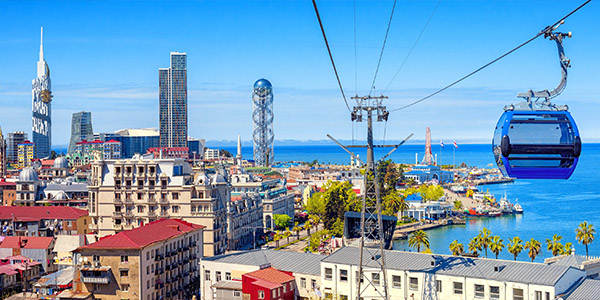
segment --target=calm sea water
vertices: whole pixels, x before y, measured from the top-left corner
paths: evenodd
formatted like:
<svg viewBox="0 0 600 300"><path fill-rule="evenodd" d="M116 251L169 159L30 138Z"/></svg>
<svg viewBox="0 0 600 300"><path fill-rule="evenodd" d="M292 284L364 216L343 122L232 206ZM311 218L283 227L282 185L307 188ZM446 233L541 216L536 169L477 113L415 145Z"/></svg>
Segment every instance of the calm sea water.
<svg viewBox="0 0 600 300"><path fill-rule="evenodd" d="M500 198L505 194L512 203L517 199L524 209L524 214L483 219L469 219L466 225L459 225L440 228L427 231L430 239L431 248L434 253L451 254L448 246L453 240L457 240L467 246L469 239L475 236L484 227L490 229L493 235L499 235L506 242L511 237L518 236L525 241L534 238L543 243L542 253L535 260L539 262L552 255L546 249L545 240L555 234L561 235L564 242L572 242L578 254L585 255L585 247L577 243L575 237L575 229L583 221L596 225L600 233L600 181L598 175L600 168L600 144L585 144L580 161L574 174L569 180L518 180L511 184L482 186ZM330 146L282 146L274 148L276 161L311 161L316 159L320 162L347 164L350 160L348 154L335 145ZM471 166L486 167L494 163L490 145L459 145L454 154L456 164L464 162ZM415 163L415 152L422 158L424 145L404 145L389 157L397 163ZM453 146L447 145L441 150L439 145L433 145L433 150L442 164L451 164L453 160ZM600 239L589 246L590 255L600 255ZM405 241L395 241L394 248L401 250L410 250ZM243 157L252 158L252 147L242 147ZM504 259L512 259L512 255L505 250L499 256ZM519 255L518 260L530 260L525 250ZM366 158L366 151L356 151L361 157ZM235 154L235 147L228 147L227 150ZM388 152L379 151L375 154L380 156ZM488 257L495 257L489 250Z"/></svg>

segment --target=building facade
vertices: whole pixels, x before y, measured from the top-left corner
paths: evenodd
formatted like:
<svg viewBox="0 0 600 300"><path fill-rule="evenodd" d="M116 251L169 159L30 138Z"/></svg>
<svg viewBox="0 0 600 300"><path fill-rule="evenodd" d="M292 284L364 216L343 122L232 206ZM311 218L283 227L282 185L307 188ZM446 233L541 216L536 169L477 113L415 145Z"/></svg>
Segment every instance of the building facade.
<svg viewBox="0 0 600 300"><path fill-rule="evenodd" d="M182 159L145 159L140 156L131 159L113 160L96 160L92 165L92 172L89 193L88 209L93 220L92 229L102 236L141 226L161 218L178 218L191 223L205 226L204 233L204 255L215 255L227 251L226 204L231 198L229 184L221 173L209 174L202 172L193 175L190 166Z"/></svg>
<svg viewBox="0 0 600 300"><path fill-rule="evenodd" d="M1 127L0 129L0 177L2 177L6 176L7 168L8 167L7 162L7 143L2 133Z"/></svg>
<svg viewBox="0 0 600 300"><path fill-rule="evenodd" d="M52 138L51 125L51 103L52 99L51 88L50 71L48 65L44 59L43 42L43 29L42 27L39 58L37 65L37 76L32 82L32 140L37 148L37 155L42 158L49 157L51 152L51 142Z"/></svg>
<svg viewBox="0 0 600 300"><path fill-rule="evenodd" d="M187 57L186 53L171 52L170 56L171 64L169 68L163 68L159 69L159 109L160 131L160 147L187 147L187 135L188 131L187 126L188 122L187 113Z"/></svg>
<svg viewBox="0 0 600 300"><path fill-rule="evenodd" d="M82 112L73 113L72 117L71 132L71 136L67 154L71 154L75 153L76 148L76 144L84 140L94 140L94 135L92 125L92 121L91 112L80 111Z"/></svg>
<svg viewBox="0 0 600 300"><path fill-rule="evenodd" d="M155 147L159 147L160 141L160 133L154 128L143 128L141 129L122 129L112 133L98 133L94 134L94 139L104 141L115 140L121 142L121 158L130 158L137 154L145 154L149 148Z"/></svg>
<svg viewBox="0 0 600 300"><path fill-rule="evenodd" d="M37 145L27 140L26 140L22 143L18 144L17 148L18 150L17 162L19 168L24 168L30 166L31 166L32 160L37 157L36 152L37 154Z"/></svg>
<svg viewBox="0 0 600 300"><path fill-rule="evenodd" d="M193 224L177 219L160 219L138 228L121 232L75 250L75 261L83 262L77 266L82 284L75 287L75 291L94 294L94 299L115 300L128 299L132 300L181 299L190 299L199 292L195 283L199 280L198 262L203 255L203 226Z"/></svg>
<svg viewBox="0 0 600 300"><path fill-rule="evenodd" d="M24 142L28 139L28 134L22 131L15 131L17 132L8 133L7 144L7 158L9 162L13 163L18 161L18 145Z"/></svg>

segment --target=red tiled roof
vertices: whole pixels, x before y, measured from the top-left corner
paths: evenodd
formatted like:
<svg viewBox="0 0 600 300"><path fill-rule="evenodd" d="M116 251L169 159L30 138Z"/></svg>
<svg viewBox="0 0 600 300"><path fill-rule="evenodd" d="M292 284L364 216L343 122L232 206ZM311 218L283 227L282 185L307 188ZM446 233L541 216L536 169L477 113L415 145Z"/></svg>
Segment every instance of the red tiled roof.
<svg viewBox="0 0 600 300"><path fill-rule="evenodd" d="M106 143L122 143L113 139L110 140L105 142Z"/></svg>
<svg viewBox="0 0 600 300"><path fill-rule="evenodd" d="M34 206L30 207L20 206L0 206L0 220L11 220L14 216L15 220L28 221L35 221L51 219L66 220L76 220L82 216L87 216L89 211L66 206Z"/></svg>
<svg viewBox="0 0 600 300"><path fill-rule="evenodd" d="M195 230L206 227L205 226L193 224L179 219L160 219L144 226L129 230L123 231L114 235L105 236L96 242L77 249L140 249L156 242L161 241Z"/></svg>
<svg viewBox="0 0 600 300"><path fill-rule="evenodd" d="M16 255L14 256L10 256L2 259L5 260L15 260L28 261L32 260L30 258L20 255Z"/></svg>
<svg viewBox="0 0 600 300"><path fill-rule="evenodd" d="M12 182L0 181L0 186L16 186L16 182Z"/></svg>
<svg viewBox="0 0 600 300"><path fill-rule="evenodd" d="M296 279L291 275L285 272L276 269L272 267L267 268L248 273L243 275L249 276L253 278L262 280L267 281L273 283L279 283L279 284L288 282Z"/></svg>
<svg viewBox="0 0 600 300"><path fill-rule="evenodd" d="M25 237L11 236L7 236L0 245L0 248L9 248L14 249L18 248L27 249L48 249L53 240L53 237Z"/></svg>
<svg viewBox="0 0 600 300"><path fill-rule="evenodd" d="M11 265L1 265L0 268L0 274L13 275L18 273L15 267Z"/></svg>

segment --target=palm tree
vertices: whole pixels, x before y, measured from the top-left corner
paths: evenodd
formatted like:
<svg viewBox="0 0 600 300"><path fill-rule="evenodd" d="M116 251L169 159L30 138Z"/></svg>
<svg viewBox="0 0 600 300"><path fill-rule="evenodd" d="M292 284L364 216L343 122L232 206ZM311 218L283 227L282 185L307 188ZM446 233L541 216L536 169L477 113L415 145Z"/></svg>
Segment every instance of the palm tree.
<svg viewBox="0 0 600 300"><path fill-rule="evenodd" d="M479 234L471 239L468 245L468 248L471 253L478 256L479 251L483 250L482 249L481 241L481 237Z"/></svg>
<svg viewBox="0 0 600 300"><path fill-rule="evenodd" d="M420 252L420 248L422 244L424 246L428 248L429 248L429 240L427 235L425 231L421 230L419 230L412 233L408 241L409 246L413 248L417 248L417 251Z"/></svg>
<svg viewBox="0 0 600 300"><path fill-rule="evenodd" d="M529 250L528 254L532 261L533 262L536 256L541 253L541 243L538 241L532 238L527 242L526 243L524 248Z"/></svg>
<svg viewBox="0 0 600 300"><path fill-rule="evenodd" d="M576 233L576 238L578 242L585 245L586 249L586 257L588 257L589 256L588 251L588 245L592 242L594 241L596 231L595 230L593 225L592 224L588 224L587 221L583 221L575 231Z"/></svg>
<svg viewBox="0 0 600 300"><path fill-rule="evenodd" d="M312 223L307 221L303 226L306 231L307 231L307 235L310 236L310 230L313 226Z"/></svg>
<svg viewBox="0 0 600 300"><path fill-rule="evenodd" d="M493 237L492 236L489 246L491 251L496 255L496 259L498 259L498 256L505 246L503 243L503 239L499 238L501 237L497 235Z"/></svg>
<svg viewBox="0 0 600 300"><path fill-rule="evenodd" d="M464 246L462 243L458 243L458 242L459 241L455 240L450 244L449 248L453 254L453 255L457 256L461 255L464 251Z"/></svg>
<svg viewBox="0 0 600 300"><path fill-rule="evenodd" d="M487 259L487 252L489 245L491 241L491 231L484 227L480 232L481 240L481 245L482 247L485 251L485 256Z"/></svg>
<svg viewBox="0 0 600 300"><path fill-rule="evenodd" d="M516 236L511 239L509 239L509 245L508 243L507 249L509 253L513 254L515 262L517 257L523 249L522 240L518 237Z"/></svg>
<svg viewBox="0 0 600 300"><path fill-rule="evenodd" d="M298 222L295 222L295 226L291 229L295 232L296 232L297 239L299 239L299 233L302 229L302 227L300 227Z"/></svg>
<svg viewBox="0 0 600 300"><path fill-rule="evenodd" d="M561 255L570 255L572 250L573 246L571 242L566 242L568 243L565 243L563 248L560 254Z"/></svg>
<svg viewBox="0 0 600 300"><path fill-rule="evenodd" d="M562 236L560 236L556 234L554 234L552 238L553 239L546 239L547 249L547 250L551 252L553 256L556 256L560 255L563 251L563 246L560 242L561 239L562 241Z"/></svg>
<svg viewBox="0 0 600 300"><path fill-rule="evenodd" d="M287 238L287 242L288 244L290 243L289 239L292 234L292 233L289 229L288 227L283 234L283 237L286 238Z"/></svg>
<svg viewBox="0 0 600 300"><path fill-rule="evenodd" d="M279 242L283 237L283 235L279 232L281 231L276 231L276 232L273 237L273 239L276 243L276 247L279 248Z"/></svg>
<svg viewBox="0 0 600 300"><path fill-rule="evenodd" d="M461 211L463 208L463 206L462 201L458 200L457 200L455 201L454 202L454 209L457 211Z"/></svg>

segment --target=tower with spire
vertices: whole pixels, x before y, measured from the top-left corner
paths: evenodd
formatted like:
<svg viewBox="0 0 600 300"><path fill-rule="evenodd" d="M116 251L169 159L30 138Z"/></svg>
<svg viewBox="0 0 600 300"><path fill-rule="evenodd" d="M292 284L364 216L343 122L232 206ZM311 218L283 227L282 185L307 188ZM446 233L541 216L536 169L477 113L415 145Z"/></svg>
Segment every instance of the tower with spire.
<svg viewBox="0 0 600 300"><path fill-rule="evenodd" d="M44 58L43 39L43 26L41 29L41 35L39 59L37 63L37 76L32 82L32 142L36 145L38 158L50 157L51 149L51 103L52 99L50 73L49 68Z"/></svg>

